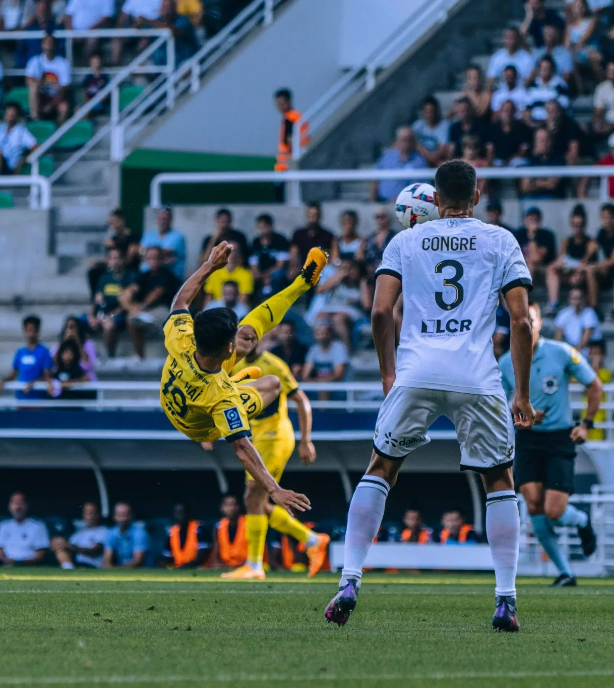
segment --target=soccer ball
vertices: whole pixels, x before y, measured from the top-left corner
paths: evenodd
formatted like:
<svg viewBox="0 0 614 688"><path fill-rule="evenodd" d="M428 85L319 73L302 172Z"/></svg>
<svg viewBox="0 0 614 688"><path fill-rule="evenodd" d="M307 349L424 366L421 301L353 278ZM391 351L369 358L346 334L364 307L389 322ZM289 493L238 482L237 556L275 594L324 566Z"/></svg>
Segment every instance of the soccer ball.
<svg viewBox="0 0 614 688"><path fill-rule="evenodd" d="M403 189L398 196L396 202L396 215L399 221L404 228L411 228L417 223L421 224L431 220L439 219L439 214L438 209L434 202L434 197L435 189L431 184L419 183L413 183Z"/></svg>

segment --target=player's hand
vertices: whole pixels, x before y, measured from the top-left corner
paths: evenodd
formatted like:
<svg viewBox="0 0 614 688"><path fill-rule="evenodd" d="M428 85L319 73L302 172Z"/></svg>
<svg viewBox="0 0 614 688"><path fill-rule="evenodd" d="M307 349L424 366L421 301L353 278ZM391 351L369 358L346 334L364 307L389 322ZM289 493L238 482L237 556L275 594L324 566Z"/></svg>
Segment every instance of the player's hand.
<svg viewBox="0 0 614 688"><path fill-rule="evenodd" d="M394 384L396 377L395 375L389 375L391 376L386 376L382 378L382 384L383 388L384 396L387 396L391 389Z"/></svg>
<svg viewBox="0 0 614 688"><path fill-rule="evenodd" d="M303 465L309 465L315 461L316 457L316 452L314 444L311 440L301 440L299 444L299 454L301 461Z"/></svg>
<svg viewBox="0 0 614 688"><path fill-rule="evenodd" d="M532 428L535 422L535 412L529 400L523 400L515 399L512 406L512 410L514 418L514 426L520 429L528 429Z"/></svg>
<svg viewBox="0 0 614 688"><path fill-rule="evenodd" d="M226 241L223 241L213 248L209 257L206 263L214 271L221 269L227 265L230 254L232 250L232 246Z"/></svg>
<svg viewBox="0 0 614 688"><path fill-rule="evenodd" d="M547 412L543 410L535 410L535 424L541 424L545 418Z"/></svg>
<svg viewBox="0 0 614 688"><path fill-rule="evenodd" d="M589 429L583 424L581 424L574 427L571 432L570 435L571 440L576 444L582 444L587 441Z"/></svg>
<svg viewBox="0 0 614 688"><path fill-rule="evenodd" d="M297 511L304 512L311 509L310 500L304 495L278 487L270 495L272 500L287 511L291 515L293 515L292 509L296 509Z"/></svg>
<svg viewBox="0 0 614 688"><path fill-rule="evenodd" d="M213 442L209 442L205 441L206 442L201 442L201 447L206 451L212 451L213 449Z"/></svg>

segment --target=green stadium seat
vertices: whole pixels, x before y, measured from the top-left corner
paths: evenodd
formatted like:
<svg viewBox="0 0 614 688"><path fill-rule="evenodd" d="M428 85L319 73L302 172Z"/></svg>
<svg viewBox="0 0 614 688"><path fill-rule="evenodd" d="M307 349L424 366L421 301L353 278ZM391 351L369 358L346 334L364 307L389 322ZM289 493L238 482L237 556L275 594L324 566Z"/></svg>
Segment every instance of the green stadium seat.
<svg viewBox="0 0 614 688"><path fill-rule="evenodd" d="M119 108L121 112L123 110L144 91L144 87L136 86L127 86L120 89L119 98Z"/></svg>
<svg viewBox="0 0 614 688"><path fill-rule="evenodd" d="M5 96L4 100L5 104L8 102L17 102L22 108L25 113L29 112L29 93L27 87L15 87L10 90Z"/></svg>
<svg viewBox="0 0 614 688"><path fill-rule="evenodd" d="M55 167L54 161L52 157L48 156L44 156L39 159L39 171L40 175L45 177L49 177L53 174ZM31 172L31 166L29 163L25 163L22 167L21 174L25 175L29 175Z"/></svg>
<svg viewBox="0 0 614 688"><path fill-rule="evenodd" d="M89 120L81 120L73 125L70 130L63 135L55 145L56 149L65 150L80 148L92 138L94 132L93 123Z"/></svg>
<svg viewBox="0 0 614 688"><path fill-rule="evenodd" d="M39 145L48 139L55 131L57 127L55 123L50 121L32 121L27 124L28 129L35 137Z"/></svg>
<svg viewBox="0 0 614 688"><path fill-rule="evenodd" d="M10 208L14 207L14 202L13 197L10 193L0 192L0 208Z"/></svg>

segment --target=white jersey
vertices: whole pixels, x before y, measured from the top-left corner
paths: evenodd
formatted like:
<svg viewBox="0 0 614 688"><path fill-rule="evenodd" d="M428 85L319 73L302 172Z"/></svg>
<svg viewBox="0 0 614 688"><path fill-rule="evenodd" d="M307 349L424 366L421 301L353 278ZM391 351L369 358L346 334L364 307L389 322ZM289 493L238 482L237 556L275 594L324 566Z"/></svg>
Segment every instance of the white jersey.
<svg viewBox="0 0 614 688"><path fill-rule="evenodd" d="M403 319L397 361L395 385L489 395L501 392L500 372L493 351L492 341L499 295L516 286L532 286L530 274L517 241L509 231L471 218L451 218L431 221L397 234L384 251L382 262L376 273L393 275L402 281Z"/></svg>

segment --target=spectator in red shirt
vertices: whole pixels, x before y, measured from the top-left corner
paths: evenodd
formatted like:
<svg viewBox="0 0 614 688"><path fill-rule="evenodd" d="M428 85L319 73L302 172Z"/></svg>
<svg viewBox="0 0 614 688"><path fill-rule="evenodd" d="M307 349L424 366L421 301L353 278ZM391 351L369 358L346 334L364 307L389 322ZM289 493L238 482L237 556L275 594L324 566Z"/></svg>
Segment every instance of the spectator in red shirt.
<svg viewBox="0 0 614 688"><path fill-rule="evenodd" d="M314 202L306 205L306 222L305 226L296 230L293 235L290 252L290 278L293 279L299 272L306 259L311 248L315 247L319 247L330 254L335 244L335 238L332 232L323 227L320 223L321 219L321 212L320 205Z"/></svg>
<svg viewBox="0 0 614 688"><path fill-rule="evenodd" d="M611 133L608 139L609 152L596 164L600 165L605 166L610 166L614 165L614 133ZM614 198L614 177L608 177L608 194L609 198Z"/></svg>

